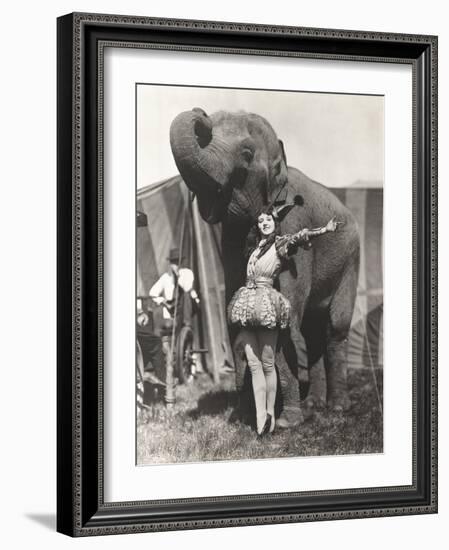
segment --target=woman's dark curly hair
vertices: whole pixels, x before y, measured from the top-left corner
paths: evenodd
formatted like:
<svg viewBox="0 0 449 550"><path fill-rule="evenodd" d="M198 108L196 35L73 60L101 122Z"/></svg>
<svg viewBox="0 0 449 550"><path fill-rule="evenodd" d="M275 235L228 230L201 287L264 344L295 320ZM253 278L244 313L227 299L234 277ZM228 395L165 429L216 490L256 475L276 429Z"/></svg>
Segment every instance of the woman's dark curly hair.
<svg viewBox="0 0 449 550"><path fill-rule="evenodd" d="M270 215L273 219L275 224L275 229L271 235L269 235L265 243L261 248L258 255L259 259L268 250L275 241L276 237L280 235L280 223L274 215L271 206L267 206L260 211L258 217L262 214ZM248 259L257 247L262 238L258 226L258 221L256 221L251 227L246 239L245 256Z"/></svg>
<svg viewBox="0 0 449 550"><path fill-rule="evenodd" d="M269 236L264 244L261 248L258 255L259 258L269 249L275 240L280 234L280 222L294 206L304 206L304 198L298 194L293 197L293 202L285 204L279 208L274 207L273 204L268 205L263 208L258 215L257 219L251 227L247 237L245 249L245 257L248 259L259 243L262 238L258 226L258 217L262 214L268 214L273 218L275 225L275 231Z"/></svg>

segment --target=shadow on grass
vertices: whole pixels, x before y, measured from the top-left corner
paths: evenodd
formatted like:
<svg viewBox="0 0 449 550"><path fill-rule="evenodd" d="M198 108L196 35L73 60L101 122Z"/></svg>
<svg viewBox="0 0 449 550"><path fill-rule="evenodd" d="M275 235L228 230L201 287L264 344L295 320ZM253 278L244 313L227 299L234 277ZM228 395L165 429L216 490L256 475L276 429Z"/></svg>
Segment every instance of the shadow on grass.
<svg viewBox="0 0 449 550"><path fill-rule="evenodd" d="M216 391L209 391L203 395L198 400L197 407L188 412L188 416L193 419L197 419L201 416L208 416L221 414L230 408L236 408L238 402L237 397L237 392L232 390L220 390Z"/></svg>
<svg viewBox="0 0 449 550"><path fill-rule="evenodd" d="M369 368L348 371L348 385L352 406L348 413L334 413L326 408L315 412L301 425L285 431L278 430L266 440L258 441L246 424L241 408L251 404L252 392L250 387L246 397L235 392L235 379L231 376L220 378L220 386L216 386L208 376L198 376L194 383L177 387L177 405L173 415L162 405L153 406L154 415L138 427L138 464L173 463L305 456L323 456L379 453L383 451L383 427L382 408L383 386L382 371L373 372ZM237 408L241 416L233 422L231 418ZM253 408L251 414L252 423L248 423L254 428L255 413Z"/></svg>

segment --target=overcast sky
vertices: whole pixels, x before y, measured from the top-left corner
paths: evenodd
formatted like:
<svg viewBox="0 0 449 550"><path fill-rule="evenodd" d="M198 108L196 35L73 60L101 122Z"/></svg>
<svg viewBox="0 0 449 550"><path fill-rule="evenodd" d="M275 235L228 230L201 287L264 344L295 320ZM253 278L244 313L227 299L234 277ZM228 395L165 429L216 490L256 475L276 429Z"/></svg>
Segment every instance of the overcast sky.
<svg viewBox="0 0 449 550"><path fill-rule="evenodd" d="M244 110L262 115L270 122L278 136L284 143L288 164L299 169L314 179L328 186L335 187L349 186L358 181L371 185L383 185L384 173L384 97L374 96L313 93L307 92L283 92L148 85L138 85L137 94L137 186L140 188L178 174L169 145L169 130L171 122L180 112L199 106L209 114L219 110L237 111Z"/></svg>

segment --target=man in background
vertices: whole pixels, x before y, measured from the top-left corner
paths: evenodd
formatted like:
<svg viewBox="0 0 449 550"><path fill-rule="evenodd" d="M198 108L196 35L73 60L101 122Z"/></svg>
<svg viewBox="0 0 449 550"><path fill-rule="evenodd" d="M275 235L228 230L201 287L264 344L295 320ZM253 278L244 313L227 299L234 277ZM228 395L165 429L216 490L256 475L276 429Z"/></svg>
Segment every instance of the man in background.
<svg viewBox="0 0 449 550"><path fill-rule="evenodd" d="M182 294L187 295L199 306L200 301L198 295L194 287L194 275L191 269L184 267L180 267L180 254L178 248L172 248L168 258L169 266L167 272L163 273L156 283L152 287L149 292L149 296L157 305L161 305L163 308L164 330L172 330L176 308L176 331L181 328L181 308L179 302ZM185 300L183 304L184 308L188 307L187 302L190 300ZM176 300L178 300L177 308L176 305Z"/></svg>

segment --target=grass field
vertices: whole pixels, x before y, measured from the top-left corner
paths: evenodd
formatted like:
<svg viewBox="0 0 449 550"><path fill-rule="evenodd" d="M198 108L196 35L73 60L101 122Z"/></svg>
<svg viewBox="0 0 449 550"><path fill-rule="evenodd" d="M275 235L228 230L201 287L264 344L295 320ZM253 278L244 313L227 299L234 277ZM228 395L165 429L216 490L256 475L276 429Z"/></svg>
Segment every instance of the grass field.
<svg viewBox="0 0 449 550"><path fill-rule="evenodd" d="M168 411L163 403L155 404L145 411L138 422L137 431L137 464L145 464L267 458L345 454L378 453L383 451L383 426L373 374L368 368L353 369L348 372L348 382L352 407L347 413L337 414L326 411L316 412L301 425L291 430L279 431L259 440L251 427L240 422L232 423L228 421L236 402L236 394L234 390L234 380L232 375L223 376L219 386L214 386L207 375L202 375L193 382L177 388L177 402L172 411ZM382 370L378 369L375 373L379 395L382 396Z"/></svg>

